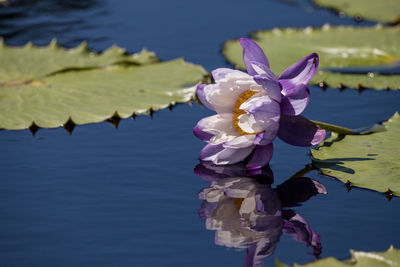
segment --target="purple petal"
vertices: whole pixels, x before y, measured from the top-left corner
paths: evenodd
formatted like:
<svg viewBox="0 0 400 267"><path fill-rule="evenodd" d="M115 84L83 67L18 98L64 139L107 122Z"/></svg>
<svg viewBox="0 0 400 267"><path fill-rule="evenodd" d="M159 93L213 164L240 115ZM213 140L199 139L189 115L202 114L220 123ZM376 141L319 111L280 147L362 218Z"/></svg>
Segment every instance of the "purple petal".
<svg viewBox="0 0 400 267"><path fill-rule="evenodd" d="M279 121L281 112L279 103L278 103L267 96L262 96L258 97L255 97L247 101L239 107L244 110L248 113L253 116L258 126L266 130L271 127L276 128Z"/></svg>
<svg viewBox="0 0 400 267"><path fill-rule="evenodd" d="M251 153L255 146L251 146L243 148L225 148L221 145L223 144L215 145L207 144L200 152L200 159L206 161L211 161L215 164L219 165L234 164L243 160Z"/></svg>
<svg viewBox="0 0 400 267"><path fill-rule="evenodd" d="M301 114L304 110L308 104L310 96L310 93L308 88L303 84L299 84L291 90L289 94L285 95L282 99L281 104L281 110L282 114L287 115L295 116Z"/></svg>
<svg viewBox="0 0 400 267"><path fill-rule="evenodd" d="M199 217L202 218L207 218L211 216L213 211L214 211L217 206L218 206L219 202L212 202L204 201L201 206L201 207L198 212Z"/></svg>
<svg viewBox="0 0 400 267"><path fill-rule="evenodd" d="M283 93L287 96L294 87L299 84L307 84L313 77L316 72L318 67L319 61L318 55L316 53L312 53L286 69L282 73L278 78L283 88Z"/></svg>
<svg viewBox="0 0 400 267"><path fill-rule="evenodd" d="M311 179L314 184L315 188L316 188L318 193L321 194L327 194L328 192L325 186L321 183L313 179Z"/></svg>
<svg viewBox="0 0 400 267"><path fill-rule="evenodd" d="M255 82L262 86L266 91L269 96L273 99L279 102L281 101L281 87L274 73L268 68L267 69L265 65L255 62L254 61L252 65L253 67L257 73L254 77Z"/></svg>
<svg viewBox="0 0 400 267"><path fill-rule="evenodd" d="M298 177L286 180L285 182L281 184L277 187L277 191L283 207L297 206L301 202L305 202L313 196L320 194L327 194L327 191L324 185L315 180L309 178L303 177Z"/></svg>
<svg viewBox="0 0 400 267"><path fill-rule="evenodd" d="M267 236L258 241L249 245L247 249L246 255L244 259L243 267L259 267L263 266L263 264L262 260L265 258L270 256L275 250L277 244L279 240L279 237L276 241L276 239L271 240L271 237Z"/></svg>
<svg viewBox="0 0 400 267"><path fill-rule="evenodd" d="M279 122L275 122L277 123L271 123L271 126L267 128L264 132L258 133L255 138L253 143L256 145L267 145L271 143L276 138L279 128Z"/></svg>
<svg viewBox="0 0 400 267"><path fill-rule="evenodd" d="M293 116L281 115L280 122L280 127L278 133L278 137L282 140L289 144L297 146L310 146L315 145L323 141L326 135L326 132L304 117L300 115L298 116Z"/></svg>
<svg viewBox="0 0 400 267"><path fill-rule="evenodd" d="M204 88L208 85L204 84L201 84L197 86L197 92L196 90L197 96L198 98L203 105L211 110L215 111L214 107L207 101L204 91Z"/></svg>
<svg viewBox="0 0 400 267"><path fill-rule="evenodd" d="M198 176L205 180L210 181L212 181L217 180L222 178L226 178L227 176L223 174L219 174L209 169L205 166L204 167L203 162L202 162L196 166L194 170L194 173Z"/></svg>
<svg viewBox="0 0 400 267"><path fill-rule="evenodd" d="M254 153L251 159L247 165L246 168L248 170L252 170L261 168L266 165L268 164L272 157L273 153L273 145L271 142L269 145L263 146L256 146Z"/></svg>
<svg viewBox="0 0 400 267"><path fill-rule="evenodd" d="M206 160L205 159L214 155L217 153L221 152L224 148L223 148L222 144L215 145L207 144L200 152L199 158L202 160Z"/></svg>
<svg viewBox="0 0 400 267"><path fill-rule="evenodd" d="M263 132L256 134L256 136L254 140L254 144L259 145L266 145L269 143L263 143L264 132Z"/></svg>
<svg viewBox="0 0 400 267"><path fill-rule="evenodd" d="M229 177L247 176L248 175L244 168L244 164L240 163L232 165L215 165L209 162L202 161L194 168L194 173L199 176L205 180L212 181L217 181L217 180ZM273 176L268 171L273 172L269 169L266 168L259 171L265 176Z"/></svg>
<svg viewBox="0 0 400 267"><path fill-rule="evenodd" d="M289 220L285 220L283 228L285 234L292 235L293 239L304 244L307 247L311 246L313 249L313 253L316 257L321 253L322 247L319 234L313 231L310 227L308 223L303 217L298 214L294 214Z"/></svg>
<svg viewBox="0 0 400 267"><path fill-rule="evenodd" d="M243 266L246 267L254 267L255 265L255 261L257 249L257 242L249 245L246 252L246 257L245 255Z"/></svg>
<svg viewBox="0 0 400 267"><path fill-rule="evenodd" d="M266 145L270 143L274 140L277 135L279 129L280 109L280 105L275 101L271 99L267 96L260 97L254 98L241 105L241 108L247 112L256 121L257 128L248 126L252 128L256 129L261 128L257 131L263 131L257 134L254 140L254 144L261 145Z"/></svg>
<svg viewBox="0 0 400 267"><path fill-rule="evenodd" d="M202 131L198 125L196 125L193 130L193 133L195 136L203 141L209 142L208 141L215 135Z"/></svg>
<svg viewBox="0 0 400 267"><path fill-rule="evenodd" d="M240 38L240 43L243 48L243 60L247 70L248 74L252 75L253 76L257 74L257 73L253 68L251 64L252 61L258 62L265 65L269 68L269 63L267 58L260 46L255 42L249 39L245 38Z"/></svg>

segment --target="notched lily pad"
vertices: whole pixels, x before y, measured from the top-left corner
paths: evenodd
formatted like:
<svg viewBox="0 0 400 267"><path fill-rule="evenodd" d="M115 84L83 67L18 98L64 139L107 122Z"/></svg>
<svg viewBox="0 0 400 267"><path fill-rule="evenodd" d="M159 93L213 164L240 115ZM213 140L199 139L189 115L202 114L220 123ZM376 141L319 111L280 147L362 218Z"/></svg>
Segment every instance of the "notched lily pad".
<svg viewBox="0 0 400 267"><path fill-rule="evenodd" d="M116 113L120 119L168 107L172 104L191 100L195 94L195 85L201 81L206 72L202 67L186 62L182 59L156 63L158 59L154 53L143 50L140 54L128 55L118 47L111 48L98 55L88 51L85 45L70 51L59 47L54 43L46 47L38 47L26 46L22 48L13 48L3 45L0 49L0 60L3 64L0 67L2 83L0 83L0 128L16 130L30 128L52 128L63 126L70 131L72 125L100 122L109 119L115 122Z"/></svg>
<svg viewBox="0 0 400 267"><path fill-rule="evenodd" d="M139 53L130 55L126 53L125 49L121 48L117 46L113 46L99 54L90 50L85 42L75 48L70 49L66 49L60 46L55 39L47 46L42 47L33 45L32 42L20 47L6 46L1 38L0 43L0 85L9 84L14 84L29 81L47 76L59 72L71 69L84 69L104 67L113 64L124 62L135 64L144 64L156 62L160 60L151 52L144 49Z"/></svg>
<svg viewBox="0 0 400 267"><path fill-rule="evenodd" d="M386 131L378 132L368 135L340 135L334 132L331 137L320 144L318 150L311 150L313 161L313 165L321 170L323 174L335 177L348 185L374 190L380 192L384 192L398 196L400 196L400 163L399 159L400 151L400 117L397 112L388 120L382 124L386 127Z"/></svg>
<svg viewBox="0 0 400 267"><path fill-rule="evenodd" d="M400 266L400 250L390 246L389 250L382 252L369 252L350 250L351 255L350 259L341 261L335 258L331 257L326 258L322 259L303 265L294 264L294 267L378 267L387 267ZM289 266L277 261L275 267L287 267Z"/></svg>
<svg viewBox="0 0 400 267"><path fill-rule="evenodd" d="M382 0L378 1L374 0L337 0L333 1L329 0L312 0L318 6L332 9L338 12L342 12L349 16L354 17L358 20L361 19L365 19L395 24L400 22L400 4L399 0Z"/></svg>
<svg viewBox="0 0 400 267"><path fill-rule="evenodd" d="M381 25L370 27L332 26L326 25L316 29L310 27L303 29L276 29L257 32L251 36L263 49L268 56L272 70L277 74L281 73L284 69L305 56L313 52L318 52L320 60L319 70L310 83L319 85L343 88L347 87L351 88L400 89L400 74L384 75L376 72L376 65L392 65L400 61L400 27L385 27ZM223 53L227 60L239 68L245 69L242 58L242 48L237 40L231 40L224 44ZM332 71L332 68L366 67L371 65L371 72L359 73L342 73L338 71Z"/></svg>

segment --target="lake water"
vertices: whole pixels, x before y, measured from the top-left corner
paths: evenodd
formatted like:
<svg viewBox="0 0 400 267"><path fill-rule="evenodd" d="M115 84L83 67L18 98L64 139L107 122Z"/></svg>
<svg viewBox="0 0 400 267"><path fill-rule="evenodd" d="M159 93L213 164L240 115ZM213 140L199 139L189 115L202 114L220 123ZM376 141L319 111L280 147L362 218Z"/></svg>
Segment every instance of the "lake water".
<svg viewBox="0 0 400 267"><path fill-rule="evenodd" d="M164 110L155 113L153 120L146 116L138 116L135 121L128 119L122 120L117 130L107 122L76 127L71 137L64 129L39 129L34 138L29 131L0 131L0 266L215 266L242 266L247 249L236 249L214 244L215 231L206 229L206 220L199 217L198 211L202 203L197 194L204 188L209 187L211 182L196 175L193 170L198 163L198 153L204 144L192 135L192 129L198 120L213 113L196 104L175 106L172 112ZM246 36L252 31L277 27L321 26L325 23L338 24L356 24L352 19L340 17L326 10L316 8L308 1L285 0L281 1L256 0L252 1L223 0L217 1L159 0L137 1L118 0L56 1L13 1L10 7L0 7L0 34L9 45L22 45L28 41L44 46L55 36L63 46L74 47L84 40L95 50L100 51L115 43L134 53L144 47L156 52L161 59L166 60L183 56L186 60L202 65L209 71L217 67L229 67L219 51L224 40ZM349 193L343 183L312 171L306 176L321 182L328 191L327 195L319 194L299 206L290 208L305 219L313 231L320 235L322 248L321 257L333 256L341 259L349 257L349 249L372 251L386 250L390 244L400 247L399 211L400 201L395 197L389 202L381 193L354 188ZM400 108L400 92L367 90L361 93L348 89L341 92L333 87L323 92L319 87L310 87L312 98L304 114L308 118L357 128L385 120ZM272 190L310 162L307 148L292 147L277 140L270 167L274 175ZM282 234L273 254L263 260L264 266L273 266L276 258L288 264L309 262L315 259L311 249L287 234ZM358 26L371 25L371 22L361 22Z"/></svg>

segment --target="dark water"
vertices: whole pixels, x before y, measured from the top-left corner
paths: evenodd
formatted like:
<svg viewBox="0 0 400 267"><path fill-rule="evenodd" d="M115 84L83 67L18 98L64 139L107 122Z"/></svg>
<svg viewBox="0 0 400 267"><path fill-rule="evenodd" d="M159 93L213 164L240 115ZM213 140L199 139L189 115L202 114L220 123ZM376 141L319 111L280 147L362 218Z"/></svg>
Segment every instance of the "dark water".
<svg viewBox="0 0 400 267"><path fill-rule="evenodd" d="M70 137L64 129L39 130L34 138L29 131L0 131L0 266L242 266L246 251L214 245L214 231L206 230L205 220L199 218L198 211L202 202L197 195L201 189L210 186L210 182L202 179L194 174L198 153L204 144L192 135L191 129L199 119L212 113L198 105L177 105L171 113L167 110L154 113L154 120L142 115L135 120L122 120L117 131L108 123L78 126ZM13 1L11 7L0 9L0 33L8 44L21 45L30 40L37 44L46 44L55 36L64 46L73 47L85 39L95 50L103 50L115 42L133 53L144 46L155 51L163 60L182 56L211 70L217 67L228 66L218 51L224 40L248 35L249 31L275 27L319 26L327 22L334 24L355 24L352 19L339 17L325 10L316 9L307 1L278 1L256 0L248 2L233 0L207 1L163 1L159 0L137 1L51 1ZM349 257L349 249L366 250L385 250L391 244L399 247L400 200L394 197L389 203L381 193L353 188L349 193L342 183L331 178L319 176L315 171L306 175L321 182L328 191L328 195L316 195L302 205L291 209L306 219L313 231L320 235L322 247L321 257L333 256L341 258ZM400 92L379 92L368 90L361 93L351 90L340 91L330 88L325 92L313 86L311 101L304 115L309 118L356 128L387 119L399 108ZM271 166L275 179L273 189L310 162L307 149L289 146L277 140ZM313 261L312 249L284 234L277 243L275 253L264 261L265 266L272 266L277 257L288 264Z"/></svg>

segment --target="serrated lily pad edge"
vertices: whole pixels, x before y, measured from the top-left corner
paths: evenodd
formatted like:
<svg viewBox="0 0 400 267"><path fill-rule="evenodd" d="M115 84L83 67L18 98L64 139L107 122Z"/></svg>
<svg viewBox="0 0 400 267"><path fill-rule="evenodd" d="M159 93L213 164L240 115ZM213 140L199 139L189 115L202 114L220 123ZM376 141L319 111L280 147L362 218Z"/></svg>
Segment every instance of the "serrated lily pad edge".
<svg viewBox="0 0 400 267"><path fill-rule="evenodd" d="M75 47L67 48L61 45L58 42L56 38L54 38L50 41L48 45L37 45L29 41L23 45L19 46L12 46L8 45L4 42L4 38L0 35L0 47L4 47L12 49L51 49L49 50L56 49L68 53L72 53L83 54L92 57L100 57L106 54L114 51L118 53L118 57L113 61L106 65L94 66L96 65L63 67L59 69L41 76L30 79L24 79L23 82L31 82L36 79L40 79L71 70L80 70L97 69L104 68L107 66L122 64L127 63L125 64L141 65L158 63L162 62L155 52L151 51L144 47L139 51L131 53L124 48L114 44L108 48L102 51L95 51L91 49L86 41L83 41ZM143 63L137 60L144 55L152 58L151 59Z"/></svg>
<svg viewBox="0 0 400 267"><path fill-rule="evenodd" d="M343 13L346 17L353 18L356 22L367 21L383 23L386 25L390 26L394 26L400 24L400 16L395 19L390 21L386 20L381 20L377 21L361 15L352 15L345 11L339 9L335 7L321 4L314 0L311 0L312 3L316 8L329 10L330 11L341 17Z"/></svg>
<svg viewBox="0 0 400 267"><path fill-rule="evenodd" d="M154 112L162 110L168 108L171 112L173 109L173 107L179 104L191 104L195 101L195 97L196 89L199 83L193 86L182 90L183 95L184 99L181 101L172 101L167 104L158 106L151 106L150 108L143 110L133 111L131 115L125 116L121 116L116 109L113 113L101 120L88 123L79 124L75 122L70 116L66 122L54 127L41 127L35 123L34 119L31 124L28 128L22 129L9 129L1 128L0 130L13 131L30 130L34 136L39 129L56 129L62 127L71 135L72 131L76 126L94 124L105 122L109 122L117 129L121 119L125 119L132 118L134 121L137 116L143 115L147 115L153 119Z"/></svg>
<svg viewBox="0 0 400 267"><path fill-rule="evenodd" d="M139 51L131 53L115 44L104 50L98 52L90 49L87 42L83 41L75 47L69 48L64 47L58 43L57 39L53 38L47 45L37 45L29 41L23 45L17 46L11 46L4 43L4 38L0 35L0 46L4 46L13 49L24 49L28 48L41 49L58 49L70 53L80 53L88 55L92 57L100 57L107 53L117 52L119 55L115 60L104 66L72 67L64 67L50 73L30 79L22 80L21 84L28 83L33 83L38 80L55 75L62 75L62 73L72 71L83 71L97 69L104 69L114 65L129 64L141 66L178 60L185 64L202 68L204 72L202 80L191 86L182 89L174 93L181 95L181 100L177 101L172 101L163 105L151 106L147 109L143 109L134 111L129 115L120 115L117 110L100 120L81 124L84 125L105 122L109 122L117 128L120 120L130 118L134 119L138 115L149 115L152 119L154 112L167 108L171 111L176 104L192 104L196 97L196 89L199 83L207 83L210 75L201 65L185 61L183 57L165 61L160 59L155 52L151 51L144 47ZM33 120L29 127L22 129L12 129L0 128L0 130L17 131L28 129L34 134L40 129L54 129L62 127L70 134L77 124L70 116L65 122L57 126L51 127L41 127ZM147 61L141 62L140 57L148 57Z"/></svg>
<svg viewBox="0 0 400 267"><path fill-rule="evenodd" d="M352 184L348 179L346 183L340 179L332 175L325 173L324 173L323 169L318 167L314 166L313 162L317 160L312 154L310 150L309 153L312 161L312 167L317 170L318 170L320 175L333 178L339 181L345 185L347 189L348 193L352 188L353 187L355 187L362 190L366 190L379 193L384 194L389 201L395 196L396 197L400 197L400 192L396 192L396 195L390 188L390 186L385 192L381 191L378 191L370 188L357 186ZM378 124L373 125L372 130L375 126L377 130L368 131L364 134L356 134L346 133L334 132L338 135L337 137L339 138L348 135L365 135L377 133L384 131L388 130L387 129L385 124L395 117L400 117L400 115L399 111L396 111L392 116L385 121L378 125ZM324 143L327 139L326 139L320 143L317 147L317 149L319 145ZM383 127L378 127L376 126L381 126ZM315 148L310 148L313 149Z"/></svg>

